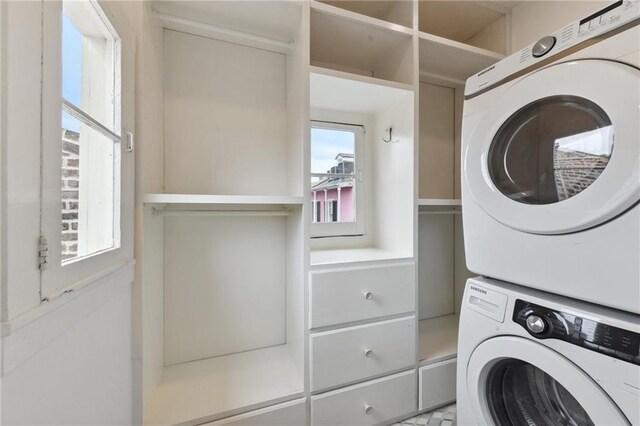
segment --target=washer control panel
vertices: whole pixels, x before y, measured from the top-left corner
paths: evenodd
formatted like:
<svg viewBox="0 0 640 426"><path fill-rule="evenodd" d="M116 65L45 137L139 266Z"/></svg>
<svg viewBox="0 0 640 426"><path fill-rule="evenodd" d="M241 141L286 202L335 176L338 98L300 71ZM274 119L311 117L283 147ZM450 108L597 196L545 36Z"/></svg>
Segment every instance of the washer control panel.
<svg viewBox="0 0 640 426"><path fill-rule="evenodd" d="M557 310L551 309L522 300L516 299L515 306L512 320L523 327L531 335L540 339L557 339L631 363L640 365L640 333L627 330L605 324L594 319L578 316Z"/></svg>
<svg viewBox="0 0 640 426"><path fill-rule="evenodd" d="M571 23L531 45L516 52L497 63L481 71L468 79L465 89L465 95L469 96L493 86L512 75L535 66L539 61L549 60L559 53L588 40L600 37L627 24L632 25L640 19L640 0L620 0L580 20Z"/></svg>

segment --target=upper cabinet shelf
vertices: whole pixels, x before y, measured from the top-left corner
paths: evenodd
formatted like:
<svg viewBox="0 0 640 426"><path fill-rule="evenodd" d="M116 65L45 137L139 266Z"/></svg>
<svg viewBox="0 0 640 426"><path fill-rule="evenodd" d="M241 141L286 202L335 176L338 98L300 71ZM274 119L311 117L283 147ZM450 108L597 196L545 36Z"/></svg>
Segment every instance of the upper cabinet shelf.
<svg viewBox="0 0 640 426"><path fill-rule="evenodd" d="M392 24L322 3L313 2L311 13L311 28L310 55L311 65L405 84L413 85L413 58L412 39L413 33L411 29Z"/></svg>
<svg viewBox="0 0 640 426"><path fill-rule="evenodd" d="M440 78L463 85L467 78L504 58L504 55L434 35L421 32L419 44L420 70L421 76Z"/></svg>
<svg viewBox="0 0 640 426"><path fill-rule="evenodd" d="M507 16L513 6L520 2L464 1L421 0L419 4L419 31L501 54L505 54L507 50L506 40L507 30Z"/></svg>
<svg viewBox="0 0 640 426"><path fill-rule="evenodd" d="M346 18L352 20L401 32L411 35L413 26L412 19L412 14L413 6L411 1L378 1L362 0L354 1L348 0L344 1L340 0L315 0L311 2L311 8L321 11Z"/></svg>

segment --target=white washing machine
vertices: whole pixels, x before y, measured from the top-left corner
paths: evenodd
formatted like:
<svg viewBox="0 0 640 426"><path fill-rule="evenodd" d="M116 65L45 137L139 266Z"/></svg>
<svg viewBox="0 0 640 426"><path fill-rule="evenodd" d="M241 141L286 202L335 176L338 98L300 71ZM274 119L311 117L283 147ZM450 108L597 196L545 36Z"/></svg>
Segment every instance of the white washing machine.
<svg viewBox="0 0 640 426"><path fill-rule="evenodd" d="M640 316L486 278L468 279L464 296L460 322L457 371L457 410L458 425L518 425L615 426L640 424Z"/></svg>
<svg viewBox="0 0 640 426"><path fill-rule="evenodd" d="M462 193L466 256L468 268L475 273L640 314L640 25L640 3L635 1L620 1L597 13L569 25L470 78L466 84L462 135L463 151L463 184Z"/></svg>

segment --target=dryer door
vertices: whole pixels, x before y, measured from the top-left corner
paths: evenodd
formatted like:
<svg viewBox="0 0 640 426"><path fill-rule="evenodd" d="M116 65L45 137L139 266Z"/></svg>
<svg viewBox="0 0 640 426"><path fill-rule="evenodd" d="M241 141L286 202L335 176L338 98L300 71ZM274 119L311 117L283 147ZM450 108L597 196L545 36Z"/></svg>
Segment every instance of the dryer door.
<svg viewBox="0 0 640 426"><path fill-rule="evenodd" d="M580 231L596 226L621 214L640 200L640 70L625 64L603 60L581 60L554 65L540 70L514 83L486 113L464 146L464 173L472 198L494 219L514 229L535 234L562 234Z"/></svg>
<svg viewBox="0 0 640 426"><path fill-rule="evenodd" d="M475 414L479 424L494 424L499 426L520 425L556 425L560 426L629 425L628 421L615 404L596 382L584 373L580 368L558 353L540 344L523 338L506 336L487 340L477 347L471 355L467 369L467 386Z"/></svg>

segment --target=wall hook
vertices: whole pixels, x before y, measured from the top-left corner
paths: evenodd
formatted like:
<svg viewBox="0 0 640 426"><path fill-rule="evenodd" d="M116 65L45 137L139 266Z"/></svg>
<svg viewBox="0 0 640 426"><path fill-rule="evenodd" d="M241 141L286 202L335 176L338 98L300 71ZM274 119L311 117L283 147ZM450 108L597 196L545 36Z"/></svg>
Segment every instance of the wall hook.
<svg viewBox="0 0 640 426"><path fill-rule="evenodd" d="M382 138L383 142L388 143L392 142L392 130L393 132L392 126L385 130L387 131L389 135L388 139Z"/></svg>

